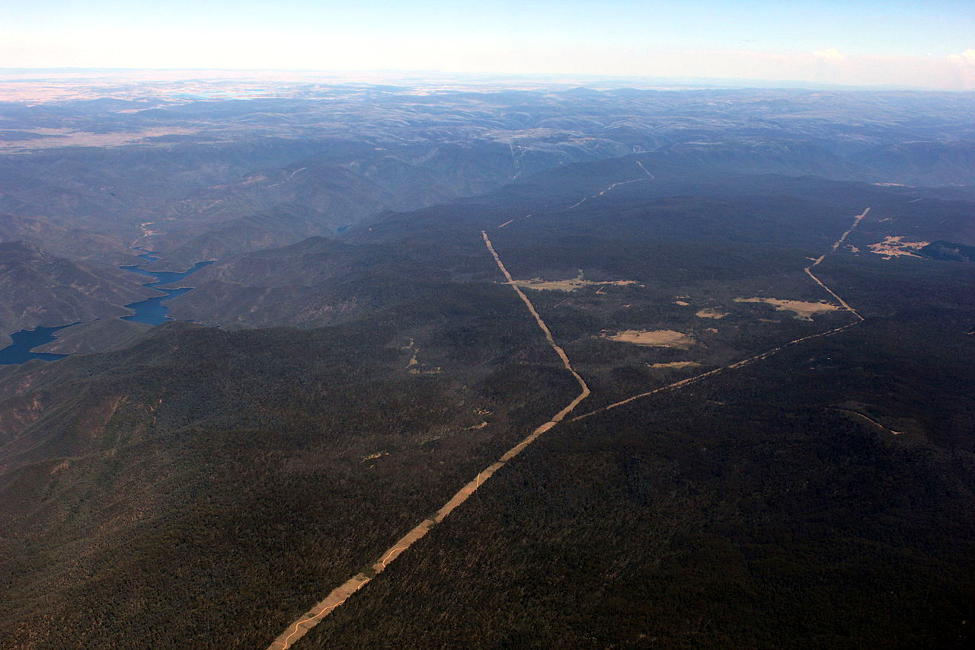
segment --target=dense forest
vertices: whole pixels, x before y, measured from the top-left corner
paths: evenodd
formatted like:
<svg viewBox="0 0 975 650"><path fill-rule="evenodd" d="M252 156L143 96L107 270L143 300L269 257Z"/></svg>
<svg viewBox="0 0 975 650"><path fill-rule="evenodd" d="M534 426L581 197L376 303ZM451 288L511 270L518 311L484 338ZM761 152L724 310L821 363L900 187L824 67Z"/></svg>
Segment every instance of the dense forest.
<svg viewBox="0 0 975 650"><path fill-rule="evenodd" d="M632 647L966 647L972 642L975 486L971 437L974 412L972 364L933 344L917 341L906 327L887 322L786 352L765 362L677 393L662 394L571 425L540 441L465 508L309 635L309 647ZM855 414L877 417L906 432L895 435Z"/></svg>
<svg viewBox="0 0 975 650"><path fill-rule="evenodd" d="M966 257L975 237L965 188L927 189L808 177L807 148L724 147L708 154L676 145L648 153L582 153L554 144L533 171L500 188L502 175L471 186L451 174L478 157L477 151L402 145L431 167L383 168L382 183L404 188L431 168L452 181L443 188L398 204L386 194L368 216L345 204L348 229L310 232L304 216L275 221L348 154L380 165L378 148L349 145L301 149L320 164L293 194L279 188L267 213L249 216L241 242L193 277L196 289L169 304L179 322L119 333L116 320L102 321L98 352L0 369L0 646L18 648L262 647L334 587L374 563L383 551L578 394L577 386L484 245L482 229L592 391L573 416L718 368L724 372L553 428L301 642L306 647L969 647L975 611L975 364L975 268ZM234 167L215 166L214 181L237 179L229 190L183 186L193 200L164 193L170 214L191 214L196 221L166 242L177 259L191 259L218 239L210 229L262 187L300 173L281 143L256 151L278 170L254 181L246 147L234 145ZM179 146L175 176L206 162ZM912 245L897 255L878 255L871 246L887 241ZM248 235L270 224L284 227L260 247ZM674 344L648 344L639 336L664 332ZM341 187L313 195L320 210ZM369 194L361 176L338 178Z"/></svg>

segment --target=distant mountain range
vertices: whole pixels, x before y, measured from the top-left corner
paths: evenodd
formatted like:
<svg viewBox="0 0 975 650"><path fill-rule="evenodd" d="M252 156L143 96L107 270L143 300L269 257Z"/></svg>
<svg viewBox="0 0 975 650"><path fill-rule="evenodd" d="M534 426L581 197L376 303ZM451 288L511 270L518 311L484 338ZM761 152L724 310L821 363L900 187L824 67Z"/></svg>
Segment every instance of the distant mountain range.
<svg viewBox="0 0 975 650"><path fill-rule="evenodd" d="M50 347L71 356L0 368L0 639L13 648L262 648L301 623L334 588L365 575L369 582L339 607L322 611L297 647L756 647L971 647L975 614L975 336L975 186L975 127L970 96L770 90L589 90L430 91L357 85L303 88L301 98L62 102L0 105L0 319L1 332L80 321ZM203 259L215 261L186 279L194 289L166 303L176 321L155 327L119 320L124 305L151 295L139 275L117 268L137 261L144 268L182 270ZM419 526L429 531L406 548L396 545Z"/></svg>

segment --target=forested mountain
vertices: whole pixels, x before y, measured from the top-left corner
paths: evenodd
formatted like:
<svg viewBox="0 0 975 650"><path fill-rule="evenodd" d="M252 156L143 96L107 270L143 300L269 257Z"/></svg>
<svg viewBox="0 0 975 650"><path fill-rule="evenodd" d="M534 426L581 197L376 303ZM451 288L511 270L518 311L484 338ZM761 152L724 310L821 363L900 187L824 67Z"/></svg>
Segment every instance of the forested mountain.
<svg viewBox="0 0 975 650"><path fill-rule="evenodd" d="M48 326L122 316L127 312L119 306L147 296L146 290L128 281L123 272L113 268L74 262L51 255L30 244L20 242L0 243L0 290L4 297L0 304L0 330L7 333L40 325Z"/></svg>
<svg viewBox="0 0 975 650"><path fill-rule="evenodd" d="M975 335L975 200L968 185L972 101L967 95L855 92L595 89L439 90L370 86L300 86L272 99L203 99L128 90L125 99L0 105L5 152L0 155L0 320L7 330L80 321L53 344L68 358L0 367L0 645L13 648L262 648L306 621L300 647L969 647L975 613ZM161 293L142 286L148 276L175 291L158 326L119 320L130 303ZM327 611L315 605L351 578L365 585Z"/></svg>

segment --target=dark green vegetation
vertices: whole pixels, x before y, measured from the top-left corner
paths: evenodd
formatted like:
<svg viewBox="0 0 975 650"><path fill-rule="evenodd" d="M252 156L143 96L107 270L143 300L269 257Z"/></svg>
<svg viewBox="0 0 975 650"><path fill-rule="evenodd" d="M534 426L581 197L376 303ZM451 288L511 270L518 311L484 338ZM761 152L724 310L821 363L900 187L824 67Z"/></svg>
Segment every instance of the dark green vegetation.
<svg viewBox="0 0 975 650"><path fill-rule="evenodd" d="M158 241L167 255L222 258L193 276L196 290L169 303L174 315L202 324L171 323L146 332L114 318L77 325L76 349L102 352L0 370L0 646L22 648L263 647L312 604L377 557L477 473L576 396L576 387L483 246L483 228L517 280L584 281L573 291L524 289L593 391L577 414L853 321L843 309L800 316L747 298L816 303L832 299L803 272L870 206L870 214L815 273L867 319L831 337L805 341L758 363L554 428L301 642L310 647L969 647L975 611L975 364L975 265L928 256L885 259L868 248L890 236L962 252L975 243L969 190L882 186L861 182L957 182L967 151L953 98L930 98L942 121L883 121L916 101L904 96L844 96L825 122L804 122L823 100L799 93L774 106L728 93L726 111L705 107L715 94L500 94L404 99L393 93L360 119L349 118L359 99L337 104L359 141L313 138L319 102L195 102L124 114L117 119L209 125L198 134L216 143L161 141L134 147L19 154L2 163L22 178L63 170L51 194L18 188L3 200L53 229L79 223L122 247L164 222ZM640 347L602 336L626 330L674 330L694 338L686 348ZM872 97L877 127L852 126L842 117ZM112 173L97 186L82 168L97 159ZM508 149L501 135L516 126L524 137ZM240 142L249 119L262 136Z"/></svg>
<svg viewBox="0 0 975 650"><path fill-rule="evenodd" d="M33 365L2 375L3 472L0 565L4 595L0 627L7 647L254 647L268 641L324 585L344 580L423 513L433 511L488 458L499 456L534 421L536 412L555 411L574 387L538 348L520 342L533 334L505 287L488 287L471 295L445 298L442 306L454 326L490 345L474 350L446 344L438 349L447 362L464 361L462 373L409 374L409 353L394 345L388 320L311 333L282 329L235 333L168 325L131 349L43 366Z"/></svg>
<svg viewBox="0 0 975 650"><path fill-rule="evenodd" d="M919 254L931 258L940 260L963 261L975 261L975 247L957 243L944 241L935 241L920 249Z"/></svg>
<svg viewBox="0 0 975 650"><path fill-rule="evenodd" d="M972 376L971 365L950 356L954 350L917 341L914 330L888 322L852 330L848 337L824 340L687 391L653 398L574 424L539 442L460 512L310 634L307 647L767 647L966 647L972 640L974 551L973 536ZM899 437L835 409L854 402L912 425ZM939 398L928 400L932 382L939 386ZM922 361L916 355L917 347L934 356ZM964 439L965 451L945 439Z"/></svg>

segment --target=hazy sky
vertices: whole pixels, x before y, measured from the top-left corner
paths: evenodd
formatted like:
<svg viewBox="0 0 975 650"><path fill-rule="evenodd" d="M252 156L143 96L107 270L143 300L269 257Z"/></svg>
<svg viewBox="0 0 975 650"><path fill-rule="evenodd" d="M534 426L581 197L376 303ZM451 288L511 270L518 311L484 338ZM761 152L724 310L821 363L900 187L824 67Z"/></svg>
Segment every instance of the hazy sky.
<svg viewBox="0 0 975 650"><path fill-rule="evenodd" d="M559 73L601 75L789 80L845 84L889 84L954 89L975 89L975 0L856 0L768 1L764 0L657 2L650 0L481 1L281 0L274 2L226 0L6 0L0 7L0 67L67 67L198 68L345 70L424 70L457 73Z"/></svg>

